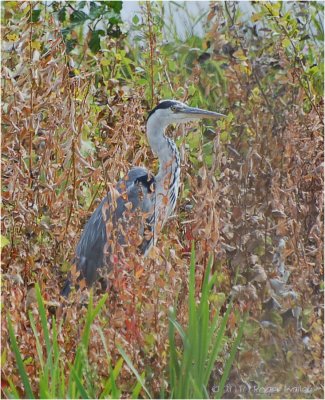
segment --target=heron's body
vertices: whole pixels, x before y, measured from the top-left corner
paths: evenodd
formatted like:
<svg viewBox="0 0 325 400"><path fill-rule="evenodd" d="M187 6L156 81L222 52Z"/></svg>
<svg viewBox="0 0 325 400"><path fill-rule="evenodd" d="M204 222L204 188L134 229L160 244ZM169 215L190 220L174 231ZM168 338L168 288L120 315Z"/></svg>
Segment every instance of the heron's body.
<svg viewBox="0 0 325 400"><path fill-rule="evenodd" d="M156 242L160 232L169 217L175 209L180 183L180 156L176 144L164 134L167 126L173 122L185 122L200 118L209 117L215 117L223 115L198 109L190 108L180 102L169 100L161 103L150 113L147 122L147 134L149 143L154 153L158 157L160 165L158 173L154 178L145 168L136 167L131 169L125 178L118 182L115 191L109 193L102 201L90 218L85 227L76 250L75 264L80 274L79 280L84 278L88 286L92 285L98 276L99 269L103 267L110 269L112 265L112 255L126 247L133 237L135 228L136 232L135 241L140 251L145 254ZM68 279L62 291L63 296L69 294L71 281Z"/></svg>

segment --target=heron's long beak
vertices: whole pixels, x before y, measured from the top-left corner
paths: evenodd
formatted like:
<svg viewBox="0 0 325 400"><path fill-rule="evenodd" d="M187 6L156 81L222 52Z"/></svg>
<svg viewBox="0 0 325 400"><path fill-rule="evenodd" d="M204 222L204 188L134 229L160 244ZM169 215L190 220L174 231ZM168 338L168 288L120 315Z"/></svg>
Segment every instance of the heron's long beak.
<svg viewBox="0 0 325 400"><path fill-rule="evenodd" d="M220 113L214 112L192 107L181 108L183 109L179 110L179 112L183 115L195 118L211 118L216 119L221 117L225 117L226 115Z"/></svg>

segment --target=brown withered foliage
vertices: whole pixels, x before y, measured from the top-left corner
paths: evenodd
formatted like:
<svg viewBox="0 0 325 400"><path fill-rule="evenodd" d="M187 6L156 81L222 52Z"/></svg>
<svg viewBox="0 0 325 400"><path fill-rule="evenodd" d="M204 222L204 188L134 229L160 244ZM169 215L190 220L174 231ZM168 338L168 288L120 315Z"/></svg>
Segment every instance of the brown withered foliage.
<svg viewBox="0 0 325 400"><path fill-rule="evenodd" d="M99 93L91 73L86 71L78 76L71 74L61 34L54 20L50 18L47 27L52 36L49 50L44 56L30 45L30 35L24 34L14 47L4 53L3 75L4 103L3 111L2 162L3 196L2 233L10 239L10 245L5 248L2 255L3 286L2 292L4 307L14 323L23 357L33 359L27 369L34 384L39 366L35 344L28 317L29 309L37 316L36 297L32 296L34 283L39 281L50 318L53 311L64 323L58 339L66 355L65 363L73 359L76 344L80 338L87 297L80 293L72 294L67 304L61 307L59 295L83 225L102 197L123 176L132 165L143 165L154 161L145 141L145 117L141 91L127 96L122 88L116 87L106 99L107 105L100 108L96 105ZM113 268L109 278L109 298L101 325L104 330L113 361L120 357L115 344L120 342L141 370L145 367L155 372L153 387L158 391L161 383L157 378L167 363L167 343L168 307L174 303L176 293L184 289L188 262L179 255L182 247L176 238L177 233L175 224L169 239L165 238L166 250L155 248L145 261L130 249L129 257L119 269ZM4 382L9 376L15 385L22 388L9 344L5 318L2 327L2 347L7 354L3 372ZM107 360L104 356L100 337L94 328L89 358L99 375L107 371ZM44 26L29 23L27 16L15 27L22 32L33 30L34 39L42 43L47 37ZM124 390L129 391L129 374L126 369L120 377L125 380ZM88 141L84 140L85 131L92 144L91 152L87 150Z"/></svg>
<svg viewBox="0 0 325 400"><path fill-rule="evenodd" d="M139 371L146 370L146 378L156 395L165 382L168 348L168 309L177 299L179 321L186 325L187 281L191 241L195 240L197 252L197 283L201 282L209 254L214 254L214 270L218 271L218 287L215 295L234 293L239 311L249 309L250 315L243 344L229 383L248 388L260 383L278 386L312 386L312 397L322 396L322 345L323 319L321 282L323 271L322 249L323 245L323 104L318 104L306 115L298 105L304 100L302 89L295 92L294 106L269 110L262 97L256 99L249 97L259 75L246 76L239 67L239 62L230 56L227 74L229 105L244 101L247 111L234 107L230 111L235 115L229 129L239 132L231 143L223 143L217 133L213 141L213 157L209 168L203 164L198 170L192 165L185 143L181 140L182 168L182 187L175 214L166 225L157 244L145 259L131 248L123 265L116 265L107 277L109 296L104 311L96 321L92 333L89 358L98 377L107 374L107 361L96 325L103 329L113 363L120 357L116 347L117 342L124 347ZM9 314L13 322L22 355L32 359L26 368L34 385L39 365L35 342L28 317L29 310L38 315L33 284L39 282L47 307L49 322L53 313L64 322L58 340L66 356L65 363L72 360L81 332L88 292L85 288L62 303L59 295L84 224L101 199L133 165L145 165L155 173L157 165L145 139L145 116L148 110L141 87L127 88L114 81L110 88L99 89L90 68L81 65L79 75L70 74L69 59L57 22L49 18L46 25L31 24L26 16L14 27L22 34L14 46L3 53L2 172L2 234L11 240L2 253L2 291L3 315ZM23 390L9 345L7 325L4 317L1 329L2 350L7 353L2 372L4 381L9 377ZM127 395L135 379L125 367L118 382ZM49 43L49 49L44 55L31 42L31 28L34 43ZM223 366L224 354L216 367L216 383ZM201 144L193 156L202 161L204 149ZM234 314L229 323L229 336L238 322ZM286 85L288 93L295 76L288 74ZM192 78L194 82L201 75L198 64ZM104 291L98 283L96 297ZM233 288L233 279L238 271L238 281ZM280 62L286 63L284 55L279 52ZM210 301L219 305L218 296ZM104 96L101 106L97 98ZM241 396L236 391L229 396ZM211 35L218 35L212 28Z"/></svg>

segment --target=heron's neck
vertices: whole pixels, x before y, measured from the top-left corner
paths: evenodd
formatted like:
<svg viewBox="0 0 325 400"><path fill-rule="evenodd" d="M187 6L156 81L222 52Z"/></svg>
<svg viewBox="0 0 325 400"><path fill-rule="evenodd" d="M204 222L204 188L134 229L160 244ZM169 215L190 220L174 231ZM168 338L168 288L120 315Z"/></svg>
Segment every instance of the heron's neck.
<svg viewBox="0 0 325 400"><path fill-rule="evenodd" d="M154 224L154 238L153 242L154 244L160 231L175 208L178 195L180 179L180 156L176 145L171 139L166 137L164 133L165 133L166 126L160 118L153 115L154 116L149 117L147 124L147 132L148 140L154 154L158 156L160 164L158 173L155 177L155 189Z"/></svg>
<svg viewBox="0 0 325 400"><path fill-rule="evenodd" d="M179 152L175 143L171 139L166 137L165 134L166 126L164 126L158 118L154 118L150 117L147 123L147 132L148 140L152 150L159 160L160 164L158 176L163 176L169 173L175 173L180 167L180 161Z"/></svg>

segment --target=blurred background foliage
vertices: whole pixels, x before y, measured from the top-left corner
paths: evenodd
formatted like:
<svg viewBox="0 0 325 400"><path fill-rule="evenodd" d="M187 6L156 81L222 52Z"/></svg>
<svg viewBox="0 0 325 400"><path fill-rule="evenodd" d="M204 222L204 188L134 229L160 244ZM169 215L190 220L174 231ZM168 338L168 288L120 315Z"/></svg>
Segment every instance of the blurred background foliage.
<svg viewBox="0 0 325 400"><path fill-rule="evenodd" d="M196 106L226 113L227 117L215 126L177 128L175 137L182 154L182 187L176 213L160 240L155 258L144 261L134 256L123 275L112 278L111 295L105 307L109 317L99 320L114 360L118 359L115 342L127 343L133 361L146 375L153 393L158 393L165 382L166 350L168 343L168 308L178 299L179 322L186 324L186 314L183 309L186 299L190 244L193 239L197 242L197 280L202 279L210 251L216 256L212 272L218 272L218 289L209 301L219 307L231 290L237 299L236 310L228 321L229 338L238 323L240 314L249 309L250 315L244 333L244 340L229 379L228 397L264 397L263 387L278 388L272 396L293 397L323 397L322 335L323 331L323 224L323 170L324 4L320 2L249 2L246 9L238 2L212 2L198 14L193 14L188 2L142 2L126 24L121 11L131 3L120 1L83 1L23 2L7 1L2 3L2 238L2 291L5 308L10 312L31 377L38 366L28 353L34 345L25 312L35 303L31 294L35 282L39 281L49 312L57 307L58 294L84 223L112 182L116 182L133 165L146 165L155 172L157 164L148 147L145 135L145 115L160 99L175 98ZM79 308L77 299L72 299L68 311L61 311L68 322L60 332L70 339L62 344L69 360L69 353L75 351L83 310ZM20 385L14 373L13 357L7 345L8 332L5 322L2 327L4 377L13 376L14 383ZM101 376L100 367L106 362L98 350L101 341L94 333L91 358L97 366L96 376ZM227 354L226 350L210 383L210 397L219 381ZM121 376L123 392L130 393L129 373L126 369ZM238 267L238 284L233 288L233 278Z"/></svg>

